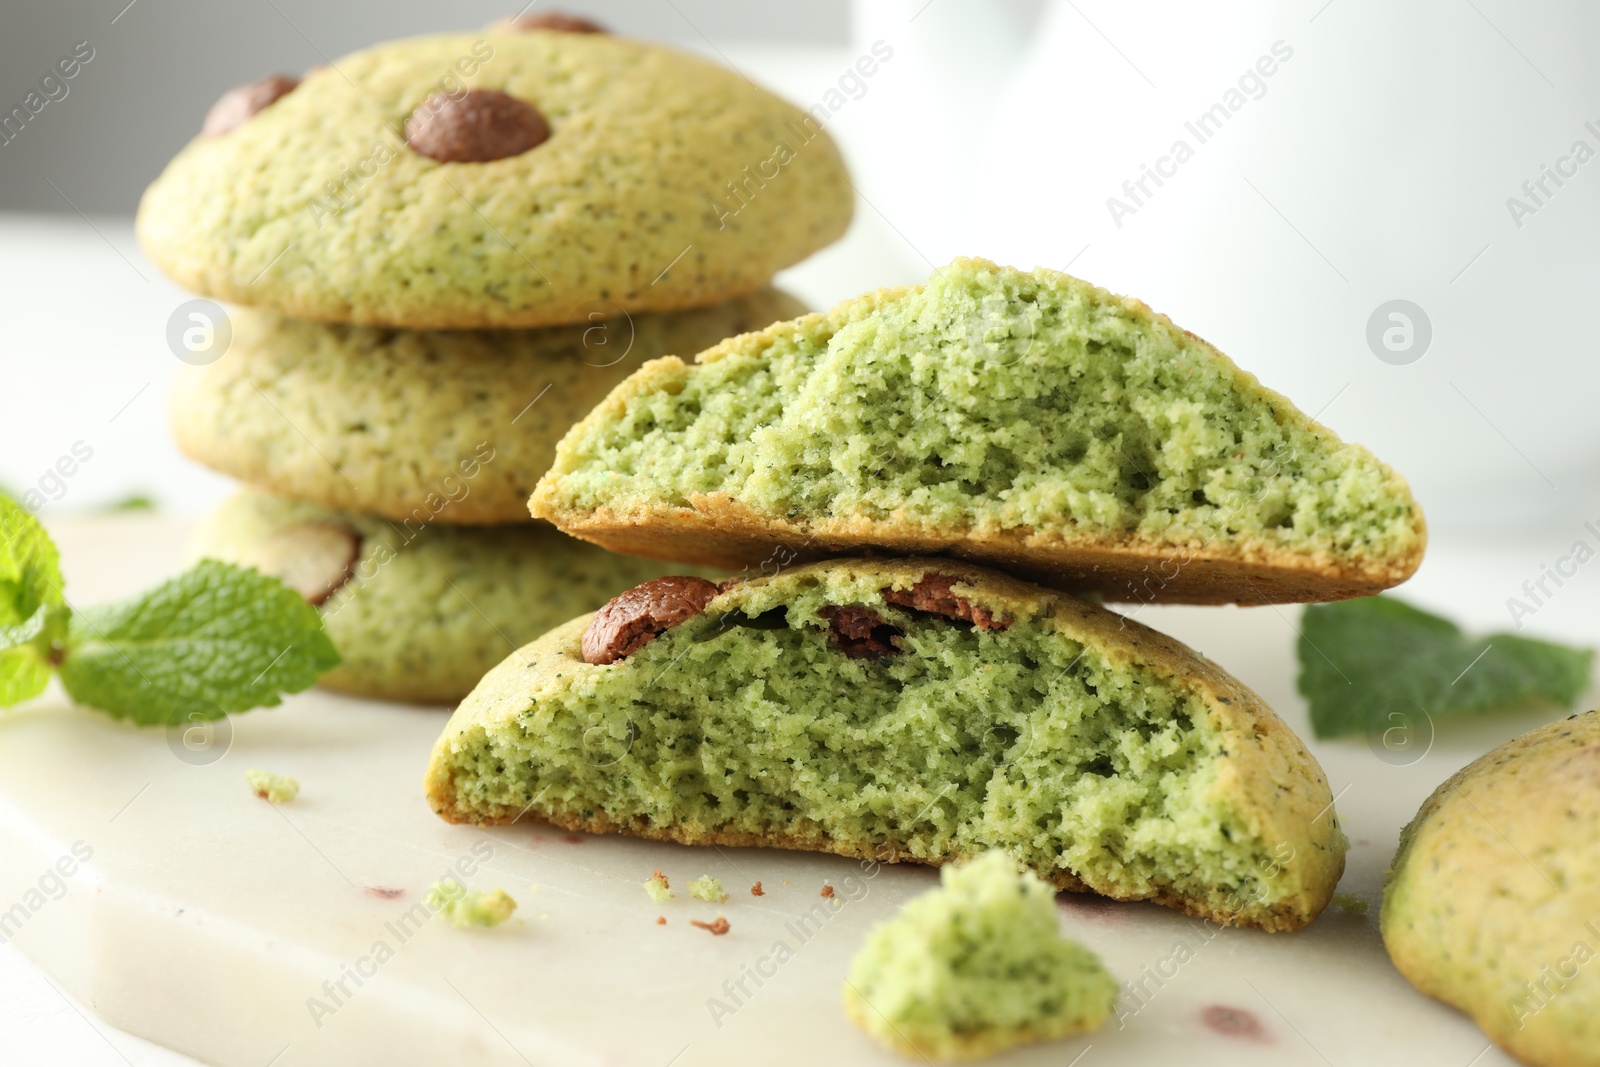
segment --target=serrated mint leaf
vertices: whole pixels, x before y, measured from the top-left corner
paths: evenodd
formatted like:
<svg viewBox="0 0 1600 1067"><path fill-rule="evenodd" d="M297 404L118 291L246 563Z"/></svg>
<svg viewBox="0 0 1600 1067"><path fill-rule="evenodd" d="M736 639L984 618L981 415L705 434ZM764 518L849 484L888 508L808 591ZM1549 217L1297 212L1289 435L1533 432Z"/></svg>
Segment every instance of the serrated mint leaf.
<svg viewBox="0 0 1600 1067"><path fill-rule="evenodd" d="M1384 596L1307 606L1301 621L1299 691L1308 699L1313 730L1321 738L1365 732L1374 724L1409 720L1420 710L1435 718L1512 706L1540 698L1568 708L1588 685L1595 652L1503 633L1469 640L1453 622Z"/></svg>
<svg viewBox="0 0 1600 1067"><path fill-rule="evenodd" d="M6 495L0 493L0 626L17 626L28 622L44 606L59 606L64 602L57 550L35 517Z"/></svg>
<svg viewBox="0 0 1600 1067"><path fill-rule="evenodd" d="M206 559L192 569L142 595L118 603L89 609L73 618L60 673L64 686L75 701L145 724L181 724L280 703L280 694L305 690L340 659L314 608L280 581L243 567Z"/></svg>

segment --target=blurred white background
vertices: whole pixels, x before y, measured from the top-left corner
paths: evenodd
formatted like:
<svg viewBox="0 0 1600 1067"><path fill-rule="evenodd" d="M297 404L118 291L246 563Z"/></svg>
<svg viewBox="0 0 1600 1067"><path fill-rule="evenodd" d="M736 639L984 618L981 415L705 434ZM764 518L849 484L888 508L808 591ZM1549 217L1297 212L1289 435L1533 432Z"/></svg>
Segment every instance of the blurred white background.
<svg viewBox="0 0 1600 1067"><path fill-rule="evenodd" d="M1503 0L1312 0L1205 7L1169 2L882 0L791 6L657 0L612 0L575 6L626 32L663 39L731 64L804 106L845 100L828 125L853 162L863 203L851 238L791 273L788 283L817 304L920 277L958 253L1063 268L1163 309L1347 437L1367 444L1411 478L1440 538L1516 532L1565 548L1600 511L1600 440L1588 412L1600 388L1600 366L1586 351L1600 180L1600 97L1588 58L1600 12L1579 2L1519 6ZM0 292L4 293L5 412L0 483L18 492L43 484L47 511L95 508L138 492L181 514L201 510L226 490L223 482L180 462L165 440L163 391L175 362L162 341L166 316L181 299L137 254L128 226L140 190L196 127L208 103L229 85L275 70L296 71L376 39L433 29L478 27L503 12L494 2L321 5L302 0L243 5L118 0L7 8L0 16L0 108L21 105L54 61L86 43L94 58L0 149ZM78 444L94 453L62 484L47 473ZM892 55L865 78L852 65L875 45Z"/></svg>
<svg viewBox="0 0 1600 1067"><path fill-rule="evenodd" d="M1560 0L1297 0L1219 5L1101 0L869 0L757 5L721 0L574 0L563 8L727 62L806 108L826 100L862 196L856 225L846 239L781 279L819 307L877 286L916 281L957 254L1059 268L1148 301L1350 439L1366 444L1410 478L1431 520L1435 547L1475 564L1422 572L1411 590L1477 626L1508 627L1506 599L1580 540L1600 547L1600 363L1590 351L1600 203L1600 77L1591 58L1600 34L1600 6ZM51 3L0 0L0 120L38 91L51 100L0 138L0 487L38 494L44 518L99 509L141 493L172 514L199 514L232 486L180 457L168 440L164 393L178 362L164 341L168 316L186 297L143 260L130 235L136 199L225 88L278 70L296 72L382 38L486 25L515 6L488 0L327 4L309 0L115 0ZM17 954L0 950L0 996L51 1041L83 1037L82 1061L179 1062L127 1038L106 1046L36 978L6 980ZM1530 629L1588 633L1597 578L1586 573ZM84 46L93 54L69 83L40 87L55 62ZM856 62L888 51L868 77Z"/></svg>

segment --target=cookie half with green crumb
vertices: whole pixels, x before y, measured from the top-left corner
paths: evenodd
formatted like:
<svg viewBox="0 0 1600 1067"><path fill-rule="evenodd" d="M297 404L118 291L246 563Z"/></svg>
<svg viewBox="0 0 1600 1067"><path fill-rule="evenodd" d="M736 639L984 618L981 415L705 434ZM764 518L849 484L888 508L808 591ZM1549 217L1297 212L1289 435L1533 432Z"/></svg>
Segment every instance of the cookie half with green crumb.
<svg viewBox="0 0 1600 1067"><path fill-rule="evenodd" d="M722 586L688 576L653 580L552 631L495 667L460 706L435 747L425 783L432 808L448 821L493 824L526 816L572 830L618 832L687 843L810 849L891 862L946 863L999 847L1060 888L1156 902L1222 922L1286 931L1306 925L1327 905L1342 870L1346 846L1323 772L1295 734L1248 688L1183 645L1106 609L957 560L834 560Z"/></svg>
<svg viewBox="0 0 1600 1067"><path fill-rule="evenodd" d="M446 527L393 522L247 490L235 496L200 524L189 547L191 555L251 566L283 580L319 608L325 629L342 656L341 664L318 680L324 687L358 695L419 703L454 703L467 694L488 669L519 645L588 606L661 572L662 564L610 554L538 524L488 528Z"/></svg>
<svg viewBox="0 0 1600 1067"><path fill-rule="evenodd" d="M181 449L190 457L255 487L345 510L453 524L527 523L526 501L536 476L550 466L559 437L642 362L671 352L692 353L727 337L805 312L797 300L771 288L698 311L629 316L537 330L473 331L404 331L316 323L251 309L233 311L231 345L217 362L180 368L171 398L171 426Z"/></svg>
<svg viewBox="0 0 1600 1067"><path fill-rule="evenodd" d="M1393 964L1419 990L1467 1013L1495 1043L1525 1063L1550 1067L1600 1066L1600 944L1600 723L1600 710L1547 724L1497 747L1451 777L1433 793L1404 831L1387 879L1381 911L1381 934Z"/></svg>
<svg viewBox="0 0 1600 1067"><path fill-rule="evenodd" d="M602 33L523 32L503 25L474 34L443 34L384 43L337 59L299 79L281 75L236 90L223 114L176 156L144 194L135 224L148 257L175 282L202 295L316 320L416 329L529 327L586 322L597 307L608 316L705 306L759 289L772 275L842 236L853 212L854 194L837 146L811 115L752 84L735 70L668 48Z"/></svg>
<svg viewBox="0 0 1600 1067"><path fill-rule="evenodd" d="M713 347L691 365L670 357L643 366L565 437L530 502L533 514L614 551L729 567L870 552L952 554L1113 600L1243 604L1316 601L1368 595L1403 581L1417 568L1426 542L1422 514L1403 480L1362 447L1343 442L1206 343L1140 303L1051 270L1025 272L964 258L939 271L923 286L877 292Z"/></svg>
<svg viewBox="0 0 1600 1067"><path fill-rule="evenodd" d="M907 1055L947 1061L987 1057L1012 1048L1093 1031L1110 1018L1119 986L1092 950L1062 935L1054 903L1055 889L998 850L940 870L941 886L910 901L890 920L875 927L853 960L842 991L846 1016L881 1043Z"/></svg>

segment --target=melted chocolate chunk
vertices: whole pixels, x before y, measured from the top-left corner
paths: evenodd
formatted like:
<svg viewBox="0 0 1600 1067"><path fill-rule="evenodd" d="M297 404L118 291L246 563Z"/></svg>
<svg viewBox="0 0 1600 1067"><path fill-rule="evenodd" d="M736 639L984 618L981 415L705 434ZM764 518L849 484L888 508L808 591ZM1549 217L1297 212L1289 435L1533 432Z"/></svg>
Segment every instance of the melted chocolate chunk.
<svg viewBox="0 0 1600 1067"><path fill-rule="evenodd" d="M909 590L888 589L884 591L885 600L894 605L965 621L983 630L1004 630L1011 624L1009 619L997 618L989 610L953 593L952 589L961 579L938 573L924 574Z"/></svg>
<svg viewBox="0 0 1600 1067"><path fill-rule="evenodd" d="M551 12L542 14L521 14L510 19L507 25L512 31L525 32L542 30L546 31L589 34L609 34L608 28L597 22L583 17L557 12Z"/></svg>
<svg viewBox="0 0 1600 1067"><path fill-rule="evenodd" d="M405 126L405 141L420 154L445 163L486 162L516 156L533 148L550 138L550 128L544 117L529 103L499 91L474 89L454 94L435 93L413 112Z"/></svg>
<svg viewBox="0 0 1600 1067"><path fill-rule="evenodd" d="M630 655L666 630L699 615L719 591L716 584L698 577L668 576L647 581L615 597L595 614L582 636L581 649L586 662L597 665L609 664Z"/></svg>
<svg viewBox="0 0 1600 1067"><path fill-rule="evenodd" d="M848 657L853 659L876 658L897 654L900 650L895 642L901 635L901 631L889 624L876 612L861 606L830 606L822 608L820 613L829 623L831 636L836 646Z"/></svg>
<svg viewBox="0 0 1600 1067"><path fill-rule="evenodd" d="M290 75L277 74L228 90L209 110L202 126L202 135L209 137L220 136L244 124L248 119L297 87L300 80Z"/></svg>

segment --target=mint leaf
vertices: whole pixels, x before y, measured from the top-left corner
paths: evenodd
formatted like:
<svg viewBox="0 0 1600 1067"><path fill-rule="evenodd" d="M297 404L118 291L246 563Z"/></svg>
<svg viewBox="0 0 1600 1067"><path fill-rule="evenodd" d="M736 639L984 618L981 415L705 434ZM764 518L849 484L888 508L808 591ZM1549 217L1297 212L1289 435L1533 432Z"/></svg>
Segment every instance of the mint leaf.
<svg viewBox="0 0 1600 1067"><path fill-rule="evenodd" d="M28 623L42 606L58 606L63 604L63 586L57 552L48 535L35 517L10 498L0 493L0 628Z"/></svg>
<svg viewBox="0 0 1600 1067"><path fill-rule="evenodd" d="M0 707L12 706L39 694L47 685L51 671L50 656L52 642L63 635L66 616L57 550L36 518L11 499L0 492Z"/></svg>
<svg viewBox="0 0 1600 1067"><path fill-rule="evenodd" d="M46 688L53 666L51 661L52 645L65 634L69 612L63 607L46 604L40 606L28 620L16 625L0 626L0 707L8 707L36 696Z"/></svg>
<svg viewBox="0 0 1600 1067"><path fill-rule="evenodd" d="M1470 641L1454 623L1388 597L1381 596L1306 607L1297 648L1300 665L1299 690L1308 700L1313 731L1322 738L1364 732L1371 726L1414 716L1419 708L1432 717L1496 709L1540 698L1569 708L1588 685L1594 652L1505 633Z"/></svg>
<svg viewBox="0 0 1600 1067"><path fill-rule="evenodd" d="M60 670L63 685L76 701L146 725L181 724L280 703L280 693L303 691L340 659L314 608L280 581L243 567L206 559L191 570L139 596L114 604L92 608L73 617Z"/></svg>

